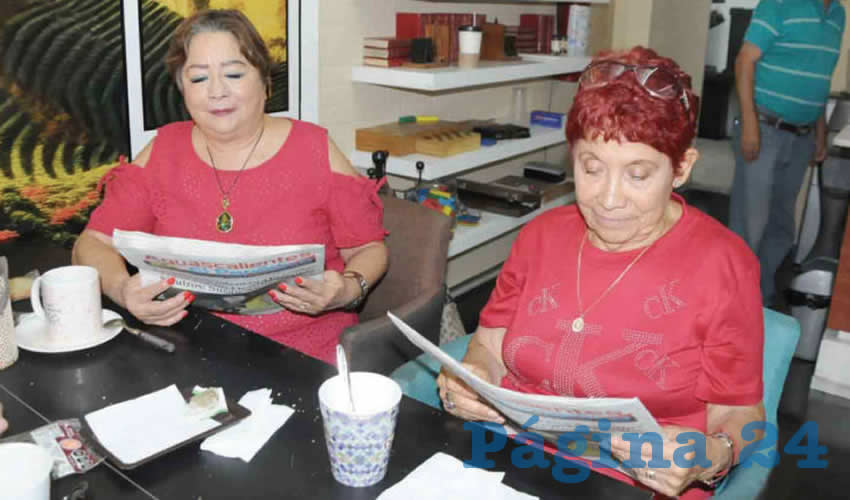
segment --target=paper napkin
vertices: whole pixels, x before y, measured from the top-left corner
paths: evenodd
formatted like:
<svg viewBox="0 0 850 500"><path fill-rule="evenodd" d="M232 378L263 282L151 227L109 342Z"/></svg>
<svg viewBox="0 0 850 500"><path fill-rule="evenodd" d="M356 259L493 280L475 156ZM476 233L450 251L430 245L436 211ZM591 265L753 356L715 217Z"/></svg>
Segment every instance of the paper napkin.
<svg viewBox="0 0 850 500"><path fill-rule="evenodd" d="M233 458L239 458L246 462L250 461L276 430L282 426L295 411L288 406L272 404L271 389L259 389L247 393L239 400L239 404L250 410L252 414L235 425L204 440L201 444L201 449L223 456Z"/></svg>
<svg viewBox="0 0 850 500"><path fill-rule="evenodd" d="M465 468L461 461L449 455L438 452L406 476L403 480L386 490L379 496L377 500L407 500L414 498L421 500L444 500L448 498L486 498L490 500L529 500L538 498L513 489L502 483L504 473L475 468Z"/></svg>
<svg viewBox="0 0 850 500"><path fill-rule="evenodd" d="M187 416L185 400L174 384L165 388L122 403L114 404L86 415L85 418L100 443L116 457L123 462L129 464L140 461L220 425L217 421L205 418L201 419Z"/></svg>

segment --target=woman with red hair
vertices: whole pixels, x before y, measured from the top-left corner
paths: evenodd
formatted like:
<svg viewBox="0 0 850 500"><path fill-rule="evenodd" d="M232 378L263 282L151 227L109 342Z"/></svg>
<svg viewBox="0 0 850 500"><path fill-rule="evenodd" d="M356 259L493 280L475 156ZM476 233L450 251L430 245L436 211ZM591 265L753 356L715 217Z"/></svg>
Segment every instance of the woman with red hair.
<svg viewBox="0 0 850 500"><path fill-rule="evenodd" d="M577 204L548 211L525 226L515 242L463 360L467 367L488 381L522 392L578 397L638 397L663 428L663 457L672 463L667 467L649 467L653 451L647 442L639 451L646 464L630 477L610 469L603 472L667 495L693 499L711 496L711 486L737 463L739 453L751 440L741 436L744 425L765 419L762 401L763 326L758 261L742 240L715 220L688 205L673 189L685 183L699 155L693 145L699 100L691 90L690 78L674 61L639 46L626 53L600 55L583 71L566 129L574 170ZM459 380L444 370L437 381L446 410L465 419L504 422L504 418ZM694 431L705 437L703 459L690 464L675 459L677 434ZM614 457L635 459L628 442L615 432L610 443Z"/></svg>

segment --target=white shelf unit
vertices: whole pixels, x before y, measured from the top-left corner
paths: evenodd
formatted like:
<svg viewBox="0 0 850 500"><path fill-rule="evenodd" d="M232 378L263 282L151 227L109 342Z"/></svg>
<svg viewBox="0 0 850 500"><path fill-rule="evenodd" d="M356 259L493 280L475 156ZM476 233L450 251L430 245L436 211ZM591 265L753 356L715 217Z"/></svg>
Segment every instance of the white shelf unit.
<svg viewBox="0 0 850 500"><path fill-rule="evenodd" d="M355 66L352 70L352 81L413 90L434 92L551 76L582 71L590 61L591 57L546 56L544 55L524 54L520 61L481 61L476 68L462 68L455 66L427 69L401 67L389 68L366 66Z"/></svg>
<svg viewBox="0 0 850 500"><path fill-rule="evenodd" d="M386 68L366 66L352 67L351 76L353 82L424 92L440 92L582 72L591 61L590 57L555 56L539 54L521 54L521 59L516 61L481 61L476 68L461 68L457 66L427 69L402 67ZM415 166L418 161L424 162L425 167L421 174L422 181L428 181L454 175L547 147L563 143L565 139L565 128L556 129L532 126L530 138L499 141L496 145L482 147L478 150L444 158L416 154L399 157L390 156L387 162L386 174L416 180L419 176ZM545 203L541 208L522 217L510 217L483 211L479 226L458 226L449 247L449 258L453 258L483 245L520 227L544 211L573 202L575 195L571 193ZM355 151L350 154L351 163L361 169L372 168L371 152ZM608 3L608 0L591 0L591 3ZM497 119L500 124L510 121Z"/></svg>
<svg viewBox="0 0 850 500"><path fill-rule="evenodd" d="M479 226L466 226L458 225L455 229L454 234L449 246L449 259L520 227L538 215L548 210L571 203L576 198L573 192L544 203L540 208L521 217L512 217L483 211Z"/></svg>
<svg viewBox="0 0 850 500"><path fill-rule="evenodd" d="M494 146L483 146L477 150L443 158L418 154L414 154L398 157L389 156L386 167L387 174L414 179L419 178L415 163L422 161L425 167L422 173L422 180L432 180L456 174L491 163L516 156L549 146L565 142L565 131L563 127L558 129L536 126L530 126L531 137L524 139L509 139L498 141ZM349 157L353 165L364 170L373 167L371 152L354 150Z"/></svg>

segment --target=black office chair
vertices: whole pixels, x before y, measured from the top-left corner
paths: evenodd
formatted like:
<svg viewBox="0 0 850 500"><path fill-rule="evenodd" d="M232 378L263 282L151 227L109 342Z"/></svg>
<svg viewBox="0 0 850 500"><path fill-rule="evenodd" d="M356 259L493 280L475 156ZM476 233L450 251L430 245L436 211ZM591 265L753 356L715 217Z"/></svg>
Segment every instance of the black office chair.
<svg viewBox="0 0 850 500"><path fill-rule="evenodd" d="M389 310L436 344L439 340L440 324L445 292L445 279L449 241L451 236L451 218L411 202L384 196L384 224L390 233L386 240L389 251L389 268L384 277L374 286L359 315L360 323L343 331L340 340L346 351L351 369L388 374L395 368L417 356L421 351L408 341L391 323L385 313Z"/></svg>

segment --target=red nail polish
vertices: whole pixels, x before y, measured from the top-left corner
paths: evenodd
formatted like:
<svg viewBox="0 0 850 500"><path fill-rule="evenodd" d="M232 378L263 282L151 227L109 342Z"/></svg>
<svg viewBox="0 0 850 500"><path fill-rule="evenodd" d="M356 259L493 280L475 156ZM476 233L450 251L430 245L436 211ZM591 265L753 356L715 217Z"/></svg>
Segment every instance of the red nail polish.
<svg viewBox="0 0 850 500"><path fill-rule="evenodd" d="M190 292L186 291L184 293L184 300L191 303L195 298L195 295Z"/></svg>
<svg viewBox="0 0 850 500"><path fill-rule="evenodd" d="M284 283L282 283L278 285L278 288L283 292L285 292L287 289L287 285Z"/></svg>
<svg viewBox="0 0 850 500"><path fill-rule="evenodd" d="M167 283L170 287L170 285L174 285L176 281L176 278L174 277L170 277L169 279L168 277Z"/></svg>
<svg viewBox="0 0 850 500"><path fill-rule="evenodd" d="M273 290L269 290L267 293L273 300L277 300L277 298L274 291Z"/></svg>
<svg viewBox="0 0 850 500"><path fill-rule="evenodd" d="M297 277L296 276L295 281L298 285L302 285L303 283L303 279L301 277Z"/></svg>

